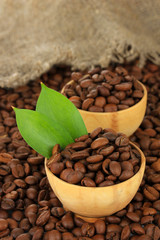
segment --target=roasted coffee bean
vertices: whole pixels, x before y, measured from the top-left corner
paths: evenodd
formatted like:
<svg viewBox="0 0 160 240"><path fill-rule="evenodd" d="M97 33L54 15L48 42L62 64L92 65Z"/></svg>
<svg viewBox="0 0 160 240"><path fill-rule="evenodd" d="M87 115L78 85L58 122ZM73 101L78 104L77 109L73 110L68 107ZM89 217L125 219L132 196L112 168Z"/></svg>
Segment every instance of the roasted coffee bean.
<svg viewBox="0 0 160 240"><path fill-rule="evenodd" d="M12 212L12 218L16 220L17 221L21 221L24 216L23 212L18 210L16 210Z"/></svg>
<svg viewBox="0 0 160 240"><path fill-rule="evenodd" d="M137 216L139 215L133 212L128 212L126 215L128 218L134 222L139 222L140 218L141 217Z"/></svg>
<svg viewBox="0 0 160 240"><path fill-rule="evenodd" d="M116 224L108 224L107 227L107 232L116 232L120 233L122 229L121 226L120 226Z"/></svg>
<svg viewBox="0 0 160 240"><path fill-rule="evenodd" d="M73 218L71 212L69 212L65 214L62 218L62 224L65 229L69 229L70 230L74 228L74 223Z"/></svg>
<svg viewBox="0 0 160 240"><path fill-rule="evenodd" d="M37 230L34 234L32 238L34 240L38 240L42 238L44 232L43 229L39 229L41 228L37 229Z"/></svg>
<svg viewBox="0 0 160 240"><path fill-rule="evenodd" d="M115 216L108 216L105 218L106 222L116 224L121 222L119 221L121 221L119 217Z"/></svg>
<svg viewBox="0 0 160 240"><path fill-rule="evenodd" d="M124 181L130 178L134 175L134 172L130 170L126 170L122 171L122 172L119 178L120 181Z"/></svg>
<svg viewBox="0 0 160 240"><path fill-rule="evenodd" d="M0 231L6 230L8 226L8 224L7 220L3 219L0 219Z"/></svg>
<svg viewBox="0 0 160 240"><path fill-rule="evenodd" d="M75 171L79 171L85 174L86 172L86 168L84 164L80 162L76 162L74 165L74 167Z"/></svg>
<svg viewBox="0 0 160 240"><path fill-rule="evenodd" d="M96 184L99 184L104 181L104 174L100 171L99 170L96 174L95 181Z"/></svg>
<svg viewBox="0 0 160 240"><path fill-rule="evenodd" d="M104 156L107 156L111 154L111 152L112 154L114 150L114 146L107 146L109 147L102 148L99 153Z"/></svg>
<svg viewBox="0 0 160 240"><path fill-rule="evenodd" d="M95 102L94 104L96 105L94 106L101 107L103 108L106 104L106 100L105 97L101 96L103 97L99 96L101 97L96 97Z"/></svg>
<svg viewBox="0 0 160 240"><path fill-rule="evenodd" d="M115 144L119 147L124 147L128 145L129 143L129 138L128 140L127 136L123 135L118 137L117 137L115 141Z"/></svg>
<svg viewBox="0 0 160 240"><path fill-rule="evenodd" d="M146 186L144 189L143 194L144 192L145 197L151 201L155 201L159 199L159 192L154 188L150 186Z"/></svg>
<svg viewBox="0 0 160 240"><path fill-rule="evenodd" d="M4 210L10 210L14 209L15 206L15 202L11 199L9 199L5 198L7 199L3 199L1 203L1 208Z"/></svg>
<svg viewBox="0 0 160 240"><path fill-rule="evenodd" d="M102 220L98 220L94 223L95 229L97 234L105 234L106 230L106 226L104 221Z"/></svg>
<svg viewBox="0 0 160 240"><path fill-rule="evenodd" d="M121 167L120 163L119 163L115 161L110 161L109 166L109 168L112 174L117 177L120 176L121 172Z"/></svg>
<svg viewBox="0 0 160 240"><path fill-rule="evenodd" d="M93 105L94 101L94 99L92 98L88 98L85 100L84 101L82 105L82 109L84 110L87 110Z"/></svg>
<svg viewBox="0 0 160 240"><path fill-rule="evenodd" d="M23 229L25 231L29 231L30 227L30 224L28 219L26 218L24 218L20 221L19 226L19 227Z"/></svg>
<svg viewBox="0 0 160 240"><path fill-rule="evenodd" d="M71 159L74 160L78 160L83 159L89 156L89 153L86 151L82 150L82 151L75 152L71 155Z"/></svg>
<svg viewBox="0 0 160 240"><path fill-rule="evenodd" d="M141 223L142 225L150 223L152 223L154 219L153 216L145 216L141 218Z"/></svg>
<svg viewBox="0 0 160 240"><path fill-rule="evenodd" d="M20 228L15 228L11 231L11 235L14 236L12 237L16 239L18 236L24 233L24 230Z"/></svg>
<svg viewBox="0 0 160 240"><path fill-rule="evenodd" d="M133 223L130 225L132 233L137 233L135 234L141 235L145 234L145 231L140 224L136 223Z"/></svg>
<svg viewBox="0 0 160 240"><path fill-rule="evenodd" d="M10 231L8 228L2 231L0 231L0 237L2 240L4 236L5 237L9 235Z"/></svg>
<svg viewBox="0 0 160 240"><path fill-rule="evenodd" d="M103 160L103 155L97 155L99 154L91 156L90 156L87 158L86 159L87 162L91 163L95 163L99 162Z"/></svg>
<svg viewBox="0 0 160 240"><path fill-rule="evenodd" d="M36 225L41 226L45 225L48 221L50 216L50 211L49 210L45 210L41 212L36 221Z"/></svg>
<svg viewBox="0 0 160 240"><path fill-rule="evenodd" d="M121 240L125 240L129 239L130 233L131 233L129 225L127 225L122 229L121 236Z"/></svg>
<svg viewBox="0 0 160 240"><path fill-rule="evenodd" d="M10 229L18 228L18 222L15 220L11 218L7 218L8 225Z"/></svg>
<svg viewBox="0 0 160 240"><path fill-rule="evenodd" d="M107 112L116 112L118 109L116 104L106 104L104 107L104 111Z"/></svg>
<svg viewBox="0 0 160 240"><path fill-rule="evenodd" d="M101 162L99 163L90 164L87 166L88 170L92 172L92 171L97 172L101 167L102 163Z"/></svg>
<svg viewBox="0 0 160 240"><path fill-rule="evenodd" d="M31 235L29 233L25 233L20 235L15 239L18 240L30 240L31 239Z"/></svg>
<svg viewBox="0 0 160 240"><path fill-rule="evenodd" d="M102 138L98 138L91 143L91 148L93 149L97 149L102 147L108 144L109 143L108 139L101 137Z"/></svg>
<svg viewBox="0 0 160 240"><path fill-rule="evenodd" d="M49 166L49 167L53 174L60 174L61 172L64 168L64 163L62 162L52 162Z"/></svg>
<svg viewBox="0 0 160 240"><path fill-rule="evenodd" d="M81 184L82 186L91 187L96 187L96 185L94 181L90 178L89 177L85 177L81 180Z"/></svg>
<svg viewBox="0 0 160 240"><path fill-rule="evenodd" d="M89 237L93 237L94 233L95 233L95 229L93 224L88 223L84 223L81 228L82 236Z"/></svg>
<svg viewBox="0 0 160 240"><path fill-rule="evenodd" d="M78 171L74 171L73 169L68 169L70 168L63 170L60 175L60 177L61 179L70 183L75 184L80 182L84 175L83 173Z"/></svg>
<svg viewBox="0 0 160 240"><path fill-rule="evenodd" d="M56 217L58 217L63 216L65 212L63 208L59 207L53 207L51 210L52 215Z"/></svg>
<svg viewBox="0 0 160 240"><path fill-rule="evenodd" d="M16 187L15 183L11 182L5 182L7 183L3 184L2 189L3 192L7 194L8 193L9 193L15 189Z"/></svg>
<svg viewBox="0 0 160 240"><path fill-rule="evenodd" d="M111 180L106 180L102 182L97 186L101 187L110 186L114 185L114 182Z"/></svg>

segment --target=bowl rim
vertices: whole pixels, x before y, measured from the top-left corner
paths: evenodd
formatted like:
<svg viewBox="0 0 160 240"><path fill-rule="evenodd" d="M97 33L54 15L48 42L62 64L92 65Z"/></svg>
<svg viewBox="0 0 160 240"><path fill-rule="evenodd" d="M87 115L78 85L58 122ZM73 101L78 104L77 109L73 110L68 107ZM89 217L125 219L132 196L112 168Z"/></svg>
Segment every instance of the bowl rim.
<svg viewBox="0 0 160 240"><path fill-rule="evenodd" d="M107 188L108 189L118 185L123 185L125 182L130 180L130 182L132 178L136 178L136 177L139 173L144 167L143 174L144 176L145 167L146 163L146 159L143 152L142 152L140 148L133 143L134 142L129 141L130 144L140 152L141 160L141 164L139 169L137 173L135 174L130 178L124 181L110 186L98 187L90 187L82 186L74 184L69 183L61 179L55 175L51 172L47 165L47 158L45 158L45 169L46 167L48 171L57 179L64 184L69 185L67 186L71 186L82 189L93 189L91 190L99 189L103 189ZM47 173L46 174L47 176ZM47 177L48 179L48 176ZM142 177L143 179L143 176Z"/></svg>
<svg viewBox="0 0 160 240"><path fill-rule="evenodd" d="M138 107L142 102L143 100L144 102L146 98L147 100L147 90L144 84L140 82L140 81L136 79L137 82L142 86L144 94L140 101L132 106L128 108L123 110L119 110L114 112L92 112L84 110L77 108L80 112L90 115L100 115L98 116L104 115L108 115L120 113L126 113L128 111L133 110L133 109ZM71 84L75 81L74 80L70 80L68 83L67 82L63 88L62 87L61 93L63 94L65 86L69 85L67 84Z"/></svg>

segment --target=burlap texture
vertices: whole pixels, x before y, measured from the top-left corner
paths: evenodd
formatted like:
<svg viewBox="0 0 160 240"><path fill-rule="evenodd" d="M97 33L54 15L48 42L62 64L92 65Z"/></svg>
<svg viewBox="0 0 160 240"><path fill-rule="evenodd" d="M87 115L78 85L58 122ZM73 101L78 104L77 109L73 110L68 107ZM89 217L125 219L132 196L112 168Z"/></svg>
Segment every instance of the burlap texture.
<svg viewBox="0 0 160 240"><path fill-rule="evenodd" d="M111 61L123 63L125 61L130 61L140 56L140 62L141 67L148 58L155 63L160 64L160 0L117 0L26 0L2 0L0 3L0 87L14 87L26 83L28 80L33 79L49 69L52 65L61 63L70 64L75 68L83 69L89 67L99 64L106 67Z"/></svg>

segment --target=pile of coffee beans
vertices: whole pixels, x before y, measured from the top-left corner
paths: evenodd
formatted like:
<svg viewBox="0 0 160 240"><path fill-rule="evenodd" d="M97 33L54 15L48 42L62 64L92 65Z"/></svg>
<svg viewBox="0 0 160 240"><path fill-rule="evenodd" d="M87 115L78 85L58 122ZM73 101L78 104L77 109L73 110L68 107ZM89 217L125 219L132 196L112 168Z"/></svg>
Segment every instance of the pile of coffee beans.
<svg viewBox="0 0 160 240"><path fill-rule="evenodd" d="M128 75L128 71L121 67L116 67L114 71L105 70L100 68L96 68L87 74L83 76L80 72L72 72L72 77L73 81L65 86L63 94L78 108L86 111L97 112L114 112L126 109L134 105L142 99L143 95L143 89L134 76Z"/></svg>
<svg viewBox="0 0 160 240"><path fill-rule="evenodd" d="M91 187L99 187L110 186L127 180L133 176L139 170L141 162L141 157L139 151L129 144L129 139L125 134L117 133L111 129L107 129L102 130L102 128L98 127L91 133L87 135L82 136L76 139L74 143L68 145L64 150L60 152L59 149L60 149L59 145L55 145L53 149L53 154L48 162L48 166L52 173L56 175L66 182L73 184L77 184L82 186Z"/></svg>
<svg viewBox="0 0 160 240"><path fill-rule="evenodd" d="M0 88L0 240L7 240L71 240L160 240L160 145L159 141L160 137L160 68L153 64L149 63L142 69L138 68L136 63L124 66L128 72L144 83L148 91L148 101L146 115L143 122L140 127L130 139L132 141L143 150L146 157L146 168L143 180L139 189L133 200L122 210L102 220L98 220L94 223L87 223L70 212L66 212L50 187L47 179L44 167L44 158L38 154L25 143L20 134L17 128L13 111L11 105L21 108L35 109L36 102L40 91L40 81L43 81L47 86L60 91L64 84L71 79L71 71L69 67L55 67L49 72L45 74L40 78L31 82L27 85L13 89L4 89ZM117 66L113 65L108 68L112 71Z"/></svg>

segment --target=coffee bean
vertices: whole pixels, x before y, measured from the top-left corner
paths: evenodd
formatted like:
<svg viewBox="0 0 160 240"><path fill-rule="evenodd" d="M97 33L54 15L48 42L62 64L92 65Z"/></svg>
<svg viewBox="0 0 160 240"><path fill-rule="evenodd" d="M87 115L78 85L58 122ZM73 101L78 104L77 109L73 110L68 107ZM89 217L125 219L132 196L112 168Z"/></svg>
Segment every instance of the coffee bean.
<svg viewBox="0 0 160 240"><path fill-rule="evenodd" d="M8 224L7 220L3 219L0 219L0 231L6 230L8 226Z"/></svg>
<svg viewBox="0 0 160 240"><path fill-rule="evenodd" d="M121 226L120 226L116 224L108 224L107 227L107 232L110 232L108 233L112 232L116 232L120 233L122 229Z"/></svg>
<svg viewBox="0 0 160 240"><path fill-rule="evenodd" d="M87 158L86 159L87 162L91 163L95 163L99 162L103 160L103 155L101 155L97 154L97 155L90 156Z"/></svg>
<svg viewBox="0 0 160 240"><path fill-rule="evenodd" d="M106 104L104 107L104 111L107 112L116 112L117 110L118 109L116 104Z"/></svg>
<svg viewBox="0 0 160 240"><path fill-rule="evenodd" d="M60 174L60 173L64 168L64 163L60 162L51 162L53 163L49 164L49 167L53 174Z"/></svg>
<svg viewBox="0 0 160 240"><path fill-rule="evenodd" d="M50 211L48 210L44 210L46 211L42 211L42 214L41 212L36 221L36 223L38 226L42 226L46 224L48 222L50 215Z"/></svg>
<svg viewBox="0 0 160 240"><path fill-rule="evenodd" d="M5 182L7 183L3 184L2 189L3 192L7 194L8 193L9 193L15 189L16 187L15 183L11 182Z"/></svg>
<svg viewBox="0 0 160 240"><path fill-rule="evenodd" d="M103 112L103 108L101 107L96 106L93 106L89 107L88 111L93 112Z"/></svg>
<svg viewBox="0 0 160 240"><path fill-rule="evenodd" d="M89 153L86 151L82 150L82 151L75 152L71 155L71 159L74 160L79 160L85 158L89 156Z"/></svg>
<svg viewBox="0 0 160 240"><path fill-rule="evenodd" d="M131 231L130 232L130 228L127 224L122 230L121 235L121 240L127 240L129 238Z"/></svg>
<svg viewBox="0 0 160 240"><path fill-rule="evenodd" d="M21 221L24 216L23 212L18 210L16 210L12 212L12 218L16 220L17 221Z"/></svg>
<svg viewBox="0 0 160 240"><path fill-rule="evenodd" d="M10 231L8 228L7 229L0 231L0 237L2 240L4 236L5 237L9 235Z"/></svg>
<svg viewBox="0 0 160 240"><path fill-rule="evenodd" d="M117 137L115 141L115 144L119 147L123 147L128 145L129 143L129 138L128 140L127 136L123 135L118 137Z"/></svg>
<svg viewBox="0 0 160 240"><path fill-rule="evenodd" d="M139 222L140 218L136 213L132 212L128 212L126 215L128 218L134 222Z"/></svg>
<svg viewBox="0 0 160 240"><path fill-rule="evenodd" d="M104 219L106 219L106 222L116 224L121 222L119 221L121 221L119 217L115 216L108 216Z"/></svg>
<svg viewBox="0 0 160 240"><path fill-rule="evenodd" d="M30 228L30 224L28 219L26 218L24 218L20 221L19 226L19 227L23 229L24 231L28 231Z"/></svg>
<svg viewBox="0 0 160 240"><path fill-rule="evenodd" d="M32 238L34 240L38 240L42 238L43 234L43 229L37 229L37 230L34 234Z"/></svg>
<svg viewBox="0 0 160 240"><path fill-rule="evenodd" d="M94 223L95 229L97 234L105 234L106 230L106 226L104 221L102 220L98 220Z"/></svg>
<svg viewBox="0 0 160 240"><path fill-rule="evenodd" d="M86 173L86 169L84 164L80 162L76 162L74 165L74 167L75 171L79 171L85 174Z"/></svg>
<svg viewBox="0 0 160 240"><path fill-rule="evenodd" d="M89 177L85 177L81 180L81 184L82 186L91 187L96 187L96 185L94 181L90 178Z"/></svg>
<svg viewBox="0 0 160 240"><path fill-rule="evenodd" d="M70 230L74 228L74 223L73 218L71 212L69 212L65 214L62 218L62 224L65 229L69 229Z"/></svg>
<svg viewBox="0 0 160 240"><path fill-rule="evenodd" d="M84 223L81 228L82 236L89 237L93 237L94 233L95 233L95 229L93 224L88 223Z"/></svg>
<svg viewBox="0 0 160 240"><path fill-rule="evenodd" d="M72 169L68 169L70 168L66 169L65 169L61 172L60 177L61 179L70 183L75 184L80 182L84 175L82 172L75 171Z"/></svg>
<svg viewBox="0 0 160 240"><path fill-rule="evenodd" d="M15 220L11 218L7 218L8 225L10 229L13 229L18 228L18 222Z"/></svg>
<svg viewBox="0 0 160 240"><path fill-rule="evenodd" d="M102 148L99 153L103 155L104 156L106 156L112 153L114 150L115 149L114 146L107 146L109 147Z"/></svg>
<svg viewBox="0 0 160 240"><path fill-rule="evenodd" d="M103 162L99 162L99 163L90 164L87 166L88 170L96 172L99 170L100 170L102 163Z"/></svg>
<svg viewBox="0 0 160 240"><path fill-rule="evenodd" d="M120 176L121 172L121 167L120 163L119 163L115 161L111 161L109 164L109 167L112 174L117 177Z"/></svg>
<svg viewBox="0 0 160 240"><path fill-rule="evenodd" d="M124 181L130 178L134 175L134 172L130 170L126 170L122 171L122 172L119 178L120 181Z"/></svg>
<svg viewBox="0 0 160 240"><path fill-rule="evenodd" d="M24 233L24 230L20 228L15 228L11 231L11 235L14 236L12 237L16 239L18 236Z"/></svg>
<svg viewBox="0 0 160 240"><path fill-rule="evenodd" d="M88 98L85 100L84 101L82 105L82 109L84 110L87 110L93 105L94 101L94 99L92 98Z"/></svg>
<svg viewBox="0 0 160 240"><path fill-rule="evenodd" d="M95 106L103 108L106 104L106 100L105 97L101 96L103 97L99 96L101 97L96 97L95 102Z"/></svg>
<svg viewBox="0 0 160 240"><path fill-rule="evenodd" d="M25 233L20 235L15 239L18 240L30 240L31 239L31 235L29 233Z"/></svg>
<svg viewBox="0 0 160 240"><path fill-rule="evenodd" d="M154 219L153 216L145 216L141 218L141 222L142 226L144 224L152 223Z"/></svg>
<svg viewBox="0 0 160 240"><path fill-rule="evenodd" d="M95 182L97 185L104 181L104 174L100 171L99 171L96 173Z"/></svg>
<svg viewBox="0 0 160 240"><path fill-rule="evenodd" d="M141 235L145 234L145 231L140 224L136 223L132 223L131 225L131 229L132 233L137 233L135 234Z"/></svg>
<svg viewBox="0 0 160 240"><path fill-rule="evenodd" d="M155 201L159 199L159 192L157 190L150 186L146 186L143 192L145 196L145 197L151 201Z"/></svg>
<svg viewBox="0 0 160 240"><path fill-rule="evenodd" d="M4 210L10 210L14 209L15 205L15 202L11 199L3 199L1 203L1 208Z"/></svg>
<svg viewBox="0 0 160 240"><path fill-rule="evenodd" d="M92 149L96 149L104 146L108 144L109 143L108 139L101 137L102 138L98 138L92 142L91 147Z"/></svg>
<svg viewBox="0 0 160 240"><path fill-rule="evenodd" d="M160 211L160 200L158 200L153 203L153 207L157 210Z"/></svg>

